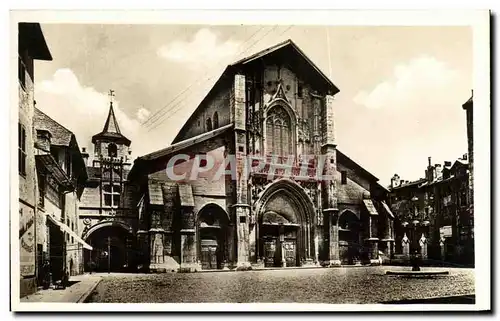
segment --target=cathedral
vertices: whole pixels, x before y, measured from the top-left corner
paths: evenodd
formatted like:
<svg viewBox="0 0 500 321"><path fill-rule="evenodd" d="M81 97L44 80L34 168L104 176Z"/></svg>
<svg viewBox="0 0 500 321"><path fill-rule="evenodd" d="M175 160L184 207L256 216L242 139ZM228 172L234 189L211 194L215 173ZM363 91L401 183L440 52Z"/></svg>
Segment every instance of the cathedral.
<svg viewBox="0 0 500 321"><path fill-rule="evenodd" d="M334 96L340 91L292 41L288 40L229 65L181 129L170 146L137 158L126 179L134 195L130 199L130 207L137 211L136 221L128 223L129 234L135 236L133 244L138 266L152 272L195 271L214 269L232 269L243 270L269 267L336 266L350 264L378 264L390 257L394 247L393 216L387 204L388 190L378 183L378 179L338 149L335 138L335 110L342 107L335 104ZM222 170L210 170L215 162ZM191 176L180 175L190 170ZM129 142L122 140L122 148ZM230 163L224 162L232 156Z"/></svg>
<svg viewBox="0 0 500 321"><path fill-rule="evenodd" d="M83 151L87 166L88 177L79 208L79 228L82 237L94 250L84 252L85 270L172 272L223 269L244 270L269 267L336 266L351 264L381 264L384 258L390 258L394 247L393 216L387 204L388 190L378 183L378 179L338 149L335 139L335 109L342 107L336 105L334 95L340 91L292 41L288 40L228 66L216 83L184 125L170 146L137 158L132 165L129 148L132 142L122 135L111 102L108 115L102 131L93 136L94 152L91 162L87 152Z"/></svg>

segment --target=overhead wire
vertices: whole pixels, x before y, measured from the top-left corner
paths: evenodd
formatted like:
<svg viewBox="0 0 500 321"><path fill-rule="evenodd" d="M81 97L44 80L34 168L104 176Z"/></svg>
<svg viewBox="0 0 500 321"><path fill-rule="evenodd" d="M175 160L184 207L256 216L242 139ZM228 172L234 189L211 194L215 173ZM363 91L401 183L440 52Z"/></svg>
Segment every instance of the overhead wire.
<svg viewBox="0 0 500 321"><path fill-rule="evenodd" d="M142 125L147 127L154 123L159 118L163 115L168 112L168 110L164 110L168 107L181 96L184 94L195 85L199 83L200 81L199 79L197 82L193 82L189 85L183 90L181 91L163 107L157 110L157 111L141 124ZM239 45L241 46L243 45L251 39L264 28L266 26L262 26L241 44ZM213 69L218 68L218 64L224 60L223 58L217 61L216 65ZM211 69L207 71L206 71L204 75L205 76L209 74L212 69ZM232 34L236 33L236 29ZM159 114L162 113L161 115Z"/></svg>
<svg viewBox="0 0 500 321"><path fill-rule="evenodd" d="M238 54L238 56L240 56L244 54L254 47L257 43L261 41L270 33L278 27L278 25L275 25L272 29L267 32L264 36L256 41L246 49ZM155 129L160 125L166 120L170 118L181 109L182 105L179 106L179 102L178 104L174 105L171 110L175 107L178 106L180 107L174 110L173 110L171 114L167 117L162 120L162 122L158 123L157 124L157 125L149 129L148 132L150 132ZM280 33L277 37L281 37L281 36L295 26L292 25L287 27L284 31ZM210 77L205 81L207 81L213 78L214 76Z"/></svg>

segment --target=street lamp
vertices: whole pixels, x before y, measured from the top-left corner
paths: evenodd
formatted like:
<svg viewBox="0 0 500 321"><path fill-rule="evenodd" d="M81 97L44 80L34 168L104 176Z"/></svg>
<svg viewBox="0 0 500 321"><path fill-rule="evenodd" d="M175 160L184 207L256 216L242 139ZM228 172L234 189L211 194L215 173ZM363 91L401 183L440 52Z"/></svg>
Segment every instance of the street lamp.
<svg viewBox="0 0 500 321"><path fill-rule="evenodd" d="M411 222L403 222L403 227L407 229L410 235L410 258L412 262L414 272L420 270L418 262L419 262L419 257L423 252L425 253L427 251L422 251L422 247L426 249L425 244L419 245L420 241L419 237L420 235L424 236L425 231L423 230L431 223L424 217L420 217L416 203L420 200L417 196L412 196L411 200L413 204L413 214L410 215L409 220Z"/></svg>

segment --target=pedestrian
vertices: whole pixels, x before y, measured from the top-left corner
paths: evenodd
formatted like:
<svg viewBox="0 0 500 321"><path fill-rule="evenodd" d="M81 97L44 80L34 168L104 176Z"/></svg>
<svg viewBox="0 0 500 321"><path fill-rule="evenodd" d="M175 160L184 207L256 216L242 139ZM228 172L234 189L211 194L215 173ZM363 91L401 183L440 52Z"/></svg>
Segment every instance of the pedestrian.
<svg viewBox="0 0 500 321"><path fill-rule="evenodd" d="M50 278L50 262L47 260L45 260L42 269L42 274L43 276L42 281L43 289L48 289L50 286L51 281Z"/></svg>

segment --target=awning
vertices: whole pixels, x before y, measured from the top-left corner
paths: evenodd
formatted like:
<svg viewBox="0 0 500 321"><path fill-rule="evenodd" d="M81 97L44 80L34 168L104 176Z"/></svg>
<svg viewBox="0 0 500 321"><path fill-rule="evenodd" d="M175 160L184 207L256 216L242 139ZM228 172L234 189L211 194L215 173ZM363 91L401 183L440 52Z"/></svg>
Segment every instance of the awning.
<svg viewBox="0 0 500 321"><path fill-rule="evenodd" d="M53 176L56 181L67 190L70 190L74 188L71 180L64 171L50 154L43 155L36 155L35 157L37 165L45 167L49 173Z"/></svg>
<svg viewBox="0 0 500 321"><path fill-rule="evenodd" d="M370 215L378 215L378 213L372 201L373 200L368 199L364 199L363 202L368 211Z"/></svg>
<svg viewBox="0 0 500 321"><path fill-rule="evenodd" d="M381 202L384 209L390 217L394 219L394 215L387 204L385 204L387 203L383 201Z"/></svg>
<svg viewBox="0 0 500 321"><path fill-rule="evenodd" d="M62 231L67 233L74 237L74 238L78 243L82 244L85 249L91 250L94 248L88 244L78 236L75 232L71 230L72 229L62 222L60 222L47 213L46 216L50 221L58 226Z"/></svg>

